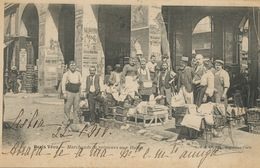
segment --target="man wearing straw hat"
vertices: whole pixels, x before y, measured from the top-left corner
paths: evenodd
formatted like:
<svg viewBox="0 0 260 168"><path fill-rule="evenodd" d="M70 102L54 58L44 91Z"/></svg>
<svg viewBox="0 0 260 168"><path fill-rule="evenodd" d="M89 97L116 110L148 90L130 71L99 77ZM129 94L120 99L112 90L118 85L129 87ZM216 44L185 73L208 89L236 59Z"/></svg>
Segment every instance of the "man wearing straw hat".
<svg viewBox="0 0 260 168"><path fill-rule="evenodd" d="M181 66L179 70L177 86L180 95L182 95L184 97L185 103L189 104L193 104L193 92L192 81L194 74L193 70L189 65L188 67L188 62L189 58L183 56L181 59Z"/></svg>

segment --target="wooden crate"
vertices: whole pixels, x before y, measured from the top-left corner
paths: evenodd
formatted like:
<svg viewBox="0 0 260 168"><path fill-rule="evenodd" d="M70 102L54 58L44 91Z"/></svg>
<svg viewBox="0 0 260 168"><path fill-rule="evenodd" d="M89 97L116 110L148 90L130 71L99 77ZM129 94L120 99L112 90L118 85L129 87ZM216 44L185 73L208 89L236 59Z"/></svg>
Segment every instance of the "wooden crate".
<svg viewBox="0 0 260 168"><path fill-rule="evenodd" d="M115 120L111 119L100 118L99 123L101 127L105 127L114 128L114 121Z"/></svg>
<svg viewBox="0 0 260 168"><path fill-rule="evenodd" d="M128 112L129 109L127 108L125 108L118 106L116 110L117 115L118 114L125 115L126 116Z"/></svg>
<svg viewBox="0 0 260 168"><path fill-rule="evenodd" d="M128 123L119 121L114 121L114 128L119 129L123 126L127 126L125 125Z"/></svg>
<svg viewBox="0 0 260 168"><path fill-rule="evenodd" d="M149 115L147 114L136 114L132 117L134 117L134 123L137 125L141 125L139 126L146 127L162 125L168 121L168 112L162 111L164 112L154 112L154 113Z"/></svg>
<svg viewBox="0 0 260 168"><path fill-rule="evenodd" d="M120 114L116 114L115 116L115 120L118 121L124 122L127 121L127 116L125 115Z"/></svg>

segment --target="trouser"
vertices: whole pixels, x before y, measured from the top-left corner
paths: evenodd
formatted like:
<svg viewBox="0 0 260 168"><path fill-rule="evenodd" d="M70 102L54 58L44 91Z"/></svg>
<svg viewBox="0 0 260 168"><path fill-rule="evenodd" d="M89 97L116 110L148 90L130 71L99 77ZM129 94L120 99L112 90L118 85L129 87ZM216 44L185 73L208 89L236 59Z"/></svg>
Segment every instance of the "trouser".
<svg viewBox="0 0 260 168"><path fill-rule="evenodd" d="M193 92L190 92L190 93L186 91L185 87L183 86L180 88L179 95L182 95L184 97L185 103L189 104L193 104Z"/></svg>
<svg viewBox="0 0 260 168"><path fill-rule="evenodd" d="M76 124L80 123L80 95L79 91L78 93L72 93L67 91L67 100L66 98L64 108L66 120L70 120L71 123ZM71 114L71 110L70 112L72 105L73 107L73 111Z"/></svg>
<svg viewBox="0 0 260 168"><path fill-rule="evenodd" d="M197 97L198 93L199 85L197 85L193 84L193 96L194 104L197 104Z"/></svg>
<svg viewBox="0 0 260 168"><path fill-rule="evenodd" d="M142 101L149 101L150 95L141 95L142 97Z"/></svg>
<svg viewBox="0 0 260 168"><path fill-rule="evenodd" d="M165 96L166 97L166 101L162 104L167 105L171 105L171 95L172 97L171 92L171 88L168 89L164 87L166 86L161 86L160 90L160 94Z"/></svg>
<svg viewBox="0 0 260 168"><path fill-rule="evenodd" d="M99 115L101 115L96 109L97 102L101 103L103 107L103 115L107 116L108 114L108 103L106 99L98 95L98 96L93 93L89 93L88 100L89 107L90 113L90 121L93 122L98 122L98 121L101 116Z"/></svg>
<svg viewBox="0 0 260 168"><path fill-rule="evenodd" d="M207 88L207 86L202 86L198 87L197 91L196 104L199 108L200 107L203 101L203 98L205 94L205 92Z"/></svg>

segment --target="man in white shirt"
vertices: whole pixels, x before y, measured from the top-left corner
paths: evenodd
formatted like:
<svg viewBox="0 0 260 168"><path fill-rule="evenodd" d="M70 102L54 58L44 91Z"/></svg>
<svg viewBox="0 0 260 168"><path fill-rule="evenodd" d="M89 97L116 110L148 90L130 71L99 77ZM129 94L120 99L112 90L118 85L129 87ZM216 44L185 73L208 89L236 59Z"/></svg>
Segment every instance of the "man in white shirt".
<svg viewBox="0 0 260 168"><path fill-rule="evenodd" d="M157 66L156 59L156 58L153 54L150 58L150 62L146 63L146 68L148 69L150 74L151 80L154 80L155 76L155 67Z"/></svg>
<svg viewBox="0 0 260 168"><path fill-rule="evenodd" d="M65 100L64 110L66 119L66 120L70 122L67 124L79 124L80 120L79 118L80 112L80 108L79 104L80 102L81 86L82 81L80 72L76 71L76 64L74 61L70 61L69 64L69 70L63 74L61 86L63 97ZM70 110L73 105L73 112L71 115Z"/></svg>
<svg viewBox="0 0 260 168"><path fill-rule="evenodd" d="M103 113L104 117L107 117L108 115L108 106L106 98L103 96L101 96L101 93L103 89L103 83L99 75L96 75L96 69L95 67L91 67L89 68L90 74L86 80L86 97L88 100L89 107L90 113L90 119L92 126L96 121L96 123L99 122L99 117L100 119L101 115L97 110L96 112L96 102L100 102L103 106Z"/></svg>

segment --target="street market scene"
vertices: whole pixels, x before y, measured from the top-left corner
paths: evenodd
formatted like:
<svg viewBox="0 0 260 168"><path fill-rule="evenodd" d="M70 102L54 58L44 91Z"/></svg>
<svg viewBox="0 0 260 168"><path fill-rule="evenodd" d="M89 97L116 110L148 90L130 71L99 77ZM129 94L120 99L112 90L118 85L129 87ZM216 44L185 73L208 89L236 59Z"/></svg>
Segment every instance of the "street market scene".
<svg viewBox="0 0 260 168"><path fill-rule="evenodd" d="M174 154L183 162L191 156L187 151L193 151L193 156L204 158L196 162L195 167L206 167L221 155L245 153L255 150L260 138L260 56L259 51L260 7L223 7L144 5L58 4L36 3L4 3L3 93L2 138L3 154L9 156L28 155L32 157L31 148L37 150L38 154L43 150L53 148L80 149L76 154L78 158L85 148L90 150L90 157L108 157L110 148L117 152L110 154L119 158L136 157L139 153L141 158L172 158ZM237 160L229 161L232 166ZM204 152L196 154L199 149Z"/></svg>

